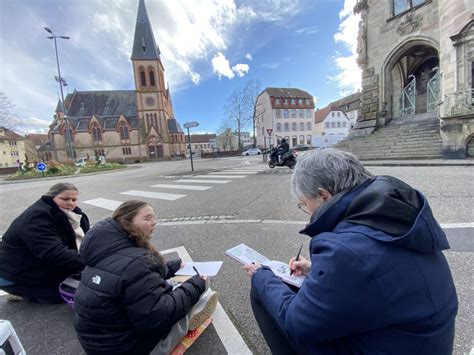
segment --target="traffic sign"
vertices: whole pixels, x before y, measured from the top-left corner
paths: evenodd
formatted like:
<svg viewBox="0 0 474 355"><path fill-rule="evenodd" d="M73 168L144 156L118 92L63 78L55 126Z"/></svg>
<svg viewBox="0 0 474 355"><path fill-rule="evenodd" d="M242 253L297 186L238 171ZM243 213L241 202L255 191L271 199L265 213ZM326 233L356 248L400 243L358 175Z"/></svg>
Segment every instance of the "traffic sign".
<svg viewBox="0 0 474 355"><path fill-rule="evenodd" d="M267 129L267 132L270 137L272 134L273 129Z"/></svg>
<svg viewBox="0 0 474 355"><path fill-rule="evenodd" d="M184 128L190 128L199 126L199 123L195 121L191 121L193 122L187 122L183 124Z"/></svg>
<svg viewBox="0 0 474 355"><path fill-rule="evenodd" d="M46 169L46 164L44 163L40 163L42 162L36 164L36 169L39 171L45 171Z"/></svg>

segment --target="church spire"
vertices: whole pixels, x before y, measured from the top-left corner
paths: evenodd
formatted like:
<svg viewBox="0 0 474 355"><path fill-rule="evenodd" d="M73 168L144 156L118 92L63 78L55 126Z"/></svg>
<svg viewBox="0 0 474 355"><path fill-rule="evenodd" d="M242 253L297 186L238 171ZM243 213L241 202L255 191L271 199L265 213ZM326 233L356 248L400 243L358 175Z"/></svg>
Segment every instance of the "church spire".
<svg viewBox="0 0 474 355"><path fill-rule="evenodd" d="M134 60L154 60L159 59L160 50L156 44L151 24L149 20L144 0L139 0L139 4L136 25L135 30L135 34L131 59Z"/></svg>

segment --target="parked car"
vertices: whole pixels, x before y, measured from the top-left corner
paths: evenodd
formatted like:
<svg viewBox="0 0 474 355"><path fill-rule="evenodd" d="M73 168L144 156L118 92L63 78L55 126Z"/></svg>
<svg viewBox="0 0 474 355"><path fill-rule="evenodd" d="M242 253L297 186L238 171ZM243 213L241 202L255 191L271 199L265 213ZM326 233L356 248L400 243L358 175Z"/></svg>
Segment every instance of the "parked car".
<svg viewBox="0 0 474 355"><path fill-rule="evenodd" d="M242 153L241 155L243 156L258 155L262 154L261 150L258 148L251 148L243 152Z"/></svg>
<svg viewBox="0 0 474 355"><path fill-rule="evenodd" d="M96 157L92 157L88 159L87 157L83 157L77 160L75 165L78 167L82 167L86 165L88 161L90 161L96 163ZM106 164L106 158L103 156L98 156L99 164Z"/></svg>

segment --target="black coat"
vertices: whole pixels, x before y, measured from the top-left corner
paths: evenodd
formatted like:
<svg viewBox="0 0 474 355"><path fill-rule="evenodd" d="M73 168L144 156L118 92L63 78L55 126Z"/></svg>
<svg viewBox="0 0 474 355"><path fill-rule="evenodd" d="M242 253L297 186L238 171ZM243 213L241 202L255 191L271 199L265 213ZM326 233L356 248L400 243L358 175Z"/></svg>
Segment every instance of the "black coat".
<svg viewBox="0 0 474 355"><path fill-rule="evenodd" d="M79 340L88 354L147 354L169 332L170 328L189 312L192 307L198 300L205 287L204 279L194 276L173 291L170 285L165 280L173 275L179 269L181 260L175 260L164 265L160 258L152 254L143 247L139 247L113 219L109 218L96 224L87 234L81 246L81 256L85 262L86 266L82 275L81 283L75 295L75 313L74 324Z"/></svg>
<svg viewBox="0 0 474 355"><path fill-rule="evenodd" d="M0 248L0 277L7 279L25 287L28 294L28 287L31 286L32 295L24 294L32 297L40 296L41 288L57 287L61 281L71 274L79 272L85 267L79 256L76 241L76 235L66 215L56 204L51 197L43 196L15 219L5 233ZM77 206L73 212L82 215L80 226L86 233L89 228L89 219Z"/></svg>

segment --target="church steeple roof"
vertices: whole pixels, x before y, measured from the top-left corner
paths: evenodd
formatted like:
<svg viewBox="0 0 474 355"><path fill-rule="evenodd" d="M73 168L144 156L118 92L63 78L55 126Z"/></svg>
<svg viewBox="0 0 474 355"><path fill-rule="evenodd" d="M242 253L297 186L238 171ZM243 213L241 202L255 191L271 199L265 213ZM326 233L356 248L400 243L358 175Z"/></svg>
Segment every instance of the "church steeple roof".
<svg viewBox="0 0 474 355"><path fill-rule="evenodd" d="M62 103L60 99L58 99L58 101L55 111L57 113L62 112L60 113L64 113L64 109Z"/></svg>
<svg viewBox="0 0 474 355"><path fill-rule="evenodd" d="M144 0L139 0L139 4L135 32L133 47L131 59L134 60L154 60L159 59L160 50L156 44L151 24L149 20Z"/></svg>

